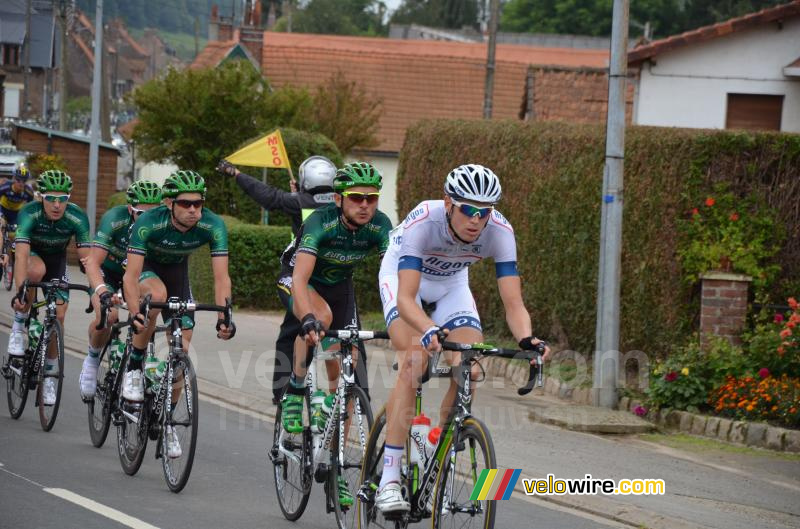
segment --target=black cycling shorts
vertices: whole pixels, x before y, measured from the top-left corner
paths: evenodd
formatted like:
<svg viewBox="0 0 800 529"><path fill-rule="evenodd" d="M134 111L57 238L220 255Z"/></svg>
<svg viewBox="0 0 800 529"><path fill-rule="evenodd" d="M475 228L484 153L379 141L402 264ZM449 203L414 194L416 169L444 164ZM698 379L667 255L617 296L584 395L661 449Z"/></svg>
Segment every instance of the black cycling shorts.
<svg viewBox="0 0 800 529"><path fill-rule="evenodd" d="M343 329L350 325L357 325L355 296L352 278L334 285L326 285L313 280L309 281L309 286L318 293L329 306L333 316L330 328L335 329ZM278 279L278 292L280 299L287 311L292 312L293 300L291 294L292 277L290 271L284 271Z"/></svg>
<svg viewBox="0 0 800 529"><path fill-rule="evenodd" d="M193 300L189 281L188 258L180 263L170 264L162 264L145 259L142 272L139 277L139 281L152 277L157 277L162 281L166 288L168 298L175 297L181 300ZM194 313L190 312L182 318L182 328L191 330L194 326ZM174 311L166 310L162 310L162 317L165 323L172 317Z"/></svg>

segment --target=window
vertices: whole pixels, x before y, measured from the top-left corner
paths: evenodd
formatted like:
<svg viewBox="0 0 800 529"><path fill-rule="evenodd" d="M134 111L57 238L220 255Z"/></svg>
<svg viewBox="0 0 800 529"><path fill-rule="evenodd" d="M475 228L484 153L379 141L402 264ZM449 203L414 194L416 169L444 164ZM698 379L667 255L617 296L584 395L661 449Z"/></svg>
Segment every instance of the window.
<svg viewBox="0 0 800 529"><path fill-rule="evenodd" d="M727 107L726 128L731 129L764 130L781 130L782 107L784 96L780 95L736 94L729 93L727 97Z"/></svg>
<svg viewBox="0 0 800 529"><path fill-rule="evenodd" d="M4 44L0 46L2 50L2 54L0 56L0 60L2 61L1 65L10 65L17 66L21 63L19 62L20 56L20 46L11 44Z"/></svg>

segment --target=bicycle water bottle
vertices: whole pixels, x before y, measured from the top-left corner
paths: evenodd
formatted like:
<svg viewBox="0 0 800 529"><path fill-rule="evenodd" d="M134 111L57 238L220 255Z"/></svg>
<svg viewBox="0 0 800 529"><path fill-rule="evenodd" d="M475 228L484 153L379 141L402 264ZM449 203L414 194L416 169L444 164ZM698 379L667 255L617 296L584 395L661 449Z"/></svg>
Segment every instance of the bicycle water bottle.
<svg viewBox="0 0 800 529"><path fill-rule="evenodd" d="M322 414L322 409L326 396L325 392L321 390L317 390L312 393L311 400L311 418L310 422L311 428L311 432L314 434L322 433L325 423L325 419Z"/></svg>
<svg viewBox="0 0 800 529"><path fill-rule="evenodd" d="M156 371L159 364L159 359L151 353L145 358L144 369L144 373L146 378L148 382L148 387L151 388L156 381Z"/></svg>
<svg viewBox="0 0 800 529"><path fill-rule="evenodd" d="M37 345L43 329L43 325L39 320L35 319L31 319L28 330L29 344L31 349L34 349Z"/></svg>
<svg viewBox="0 0 800 529"><path fill-rule="evenodd" d="M126 344L118 339L116 339L111 342L108 349L111 363L111 370L116 371L119 369L121 361L124 355Z"/></svg>
<svg viewBox="0 0 800 529"><path fill-rule="evenodd" d="M152 384L152 388L153 393L158 393L160 389L163 378L167 369L167 361L160 361L156 367Z"/></svg>
<svg viewBox="0 0 800 529"><path fill-rule="evenodd" d="M433 455L440 438L442 429L438 427L431 428L428 434L425 439L425 450L426 458L429 459Z"/></svg>
<svg viewBox="0 0 800 529"><path fill-rule="evenodd" d="M410 457L411 464L424 465L426 461L425 445L427 437L430 431L431 422L430 418L421 413L412 419L410 435L411 436Z"/></svg>

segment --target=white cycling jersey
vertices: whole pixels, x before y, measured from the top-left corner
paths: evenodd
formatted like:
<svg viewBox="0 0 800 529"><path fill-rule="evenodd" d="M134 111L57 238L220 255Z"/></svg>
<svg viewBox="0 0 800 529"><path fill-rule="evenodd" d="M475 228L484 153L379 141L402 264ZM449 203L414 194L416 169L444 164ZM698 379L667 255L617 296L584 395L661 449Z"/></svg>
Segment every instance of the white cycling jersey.
<svg viewBox="0 0 800 529"><path fill-rule="evenodd" d="M382 261L379 277L379 283L387 327L397 316L396 302L398 269L415 269L422 273L417 302L435 303L436 307L431 316L437 325L450 329L463 326L471 326L480 329L480 321L468 283L468 266L487 257L494 258L497 278L518 274L516 263L516 243L512 226L497 210L492 211L486 226L478 238L473 243L464 243L454 238L450 233L443 200L423 201L409 213L403 222L390 233L390 245Z"/></svg>

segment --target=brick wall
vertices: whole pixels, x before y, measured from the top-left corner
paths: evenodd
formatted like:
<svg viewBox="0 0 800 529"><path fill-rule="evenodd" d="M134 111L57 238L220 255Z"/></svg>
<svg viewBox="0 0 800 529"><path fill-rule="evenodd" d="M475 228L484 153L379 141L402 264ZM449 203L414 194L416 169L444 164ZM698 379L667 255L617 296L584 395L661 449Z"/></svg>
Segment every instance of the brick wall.
<svg viewBox="0 0 800 529"><path fill-rule="evenodd" d="M701 314L700 328L702 344L707 344L710 337L717 336L724 338L737 345L741 343L740 333L744 326L747 312L748 291L751 278L742 275L719 272L705 273L702 279Z"/></svg>
<svg viewBox="0 0 800 529"><path fill-rule="evenodd" d="M262 56L264 31L259 29L242 28L240 31L239 40L242 45L246 47L248 51L254 58L257 64L262 64Z"/></svg>

